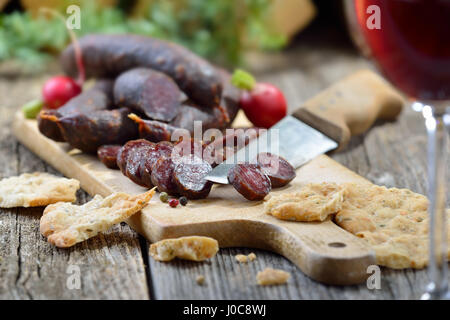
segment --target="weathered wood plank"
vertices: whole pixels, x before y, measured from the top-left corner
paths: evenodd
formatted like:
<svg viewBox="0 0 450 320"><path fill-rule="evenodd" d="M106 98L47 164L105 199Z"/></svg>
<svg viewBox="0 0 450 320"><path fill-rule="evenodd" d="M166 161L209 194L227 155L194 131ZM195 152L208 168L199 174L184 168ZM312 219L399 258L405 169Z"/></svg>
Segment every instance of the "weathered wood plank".
<svg viewBox="0 0 450 320"><path fill-rule="evenodd" d="M138 235L126 225L115 227L105 235L101 235L67 250L57 249L46 242L39 232L39 221L43 208L22 209L0 209L0 299L149 299L147 282ZM40 94L40 87L44 79L44 78L14 80L0 79L0 95L2 99L0 110L0 158L2 165L0 169L0 178L15 175L26 172L45 171L56 174L55 170L47 165L15 140L11 135L9 123L13 114L22 103ZM78 265L80 273L81 289L71 289L66 285L70 276L76 273L67 274L70 265ZM78 202L83 203L89 200L88 195L82 191L78 191Z"/></svg>
<svg viewBox="0 0 450 320"><path fill-rule="evenodd" d="M366 285L341 287L322 285L308 278L285 258L269 252L240 248L222 249L219 254L209 262L200 263L177 261L171 263L149 262L156 299L348 299L415 299L419 298L429 280L426 270L404 270L400 271L381 268L381 290L369 290ZM349 148L341 153L334 154L333 158L363 176L378 184L409 188L417 192L426 193L426 161L425 157L426 137L421 115L406 109L399 120L392 123L379 123L365 135L353 138ZM272 71L261 75L259 79L273 83L284 91L291 109L297 107L304 101L337 80L360 68L373 68L367 61L357 55L355 51L325 48L320 50L300 46L289 52L286 66L277 72ZM275 287L261 287L256 285L255 277L257 272L269 266L282 269L291 272L292 276L287 285ZM257 261L247 264L238 264L233 257L239 253L247 254L254 251L258 257ZM206 279L205 286L198 286L195 281L197 275L204 275Z"/></svg>

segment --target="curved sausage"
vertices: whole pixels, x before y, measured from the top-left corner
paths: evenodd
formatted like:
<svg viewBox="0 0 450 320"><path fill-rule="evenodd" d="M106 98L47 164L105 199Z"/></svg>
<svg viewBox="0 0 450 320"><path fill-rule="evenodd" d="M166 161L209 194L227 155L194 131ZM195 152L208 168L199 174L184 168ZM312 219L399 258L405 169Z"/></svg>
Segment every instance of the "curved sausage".
<svg viewBox="0 0 450 320"><path fill-rule="evenodd" d="M41 111L37 118L38 122L38 127L41 133L52 140L59 142L64 142L65 140L58 126L57 121L59 118L79 113L85 113L100 110L104 110L110 108L112 104L112 93L113 81L109 79L101 79L96 81L93 87L81 93L67 102L66 104L58 109L46 109Z"/></svg>
<svg viewBox="0 0 450 320"><path fill-rule="evenodd" d="M87 77L114 77L127 70L138 67L151 68L169 75L191 99L206 107L212 107L219 104L222 92L222 85L221 78L216 69L209 63L185 48L178 45L161 40L148 37L128 34L120 35L107 35L95 34L85 36L79 39L79 44L83 53L83 59ZM77 76L77 69L73 45L69 45L61 55L61 63L64 70L68 75Z"/></svg>
<svg viewBox="0 0 450 320"><path fill-rule="evenodd" d="M287 161L283 158L274 154L266 152L257 154L257 162L261 167L263 171L269 178L271 182L273 188L277 188L282 187L286 185L296 177L296 173L294 167Z"/></svg>
<svg viewBox="0 0 450 320"><path fill-rule="evenodd" d="M263 200L266 195L270 192L271 188L271 182L268 176L264 173L259 165L255 164L244 163L242 164L237 164L229 171L228 176L228 180L231 185L242 195L249 200Z"/></svg>
<svg viewBox="0 0 450 320"><path fill-rule="evenodd" d="M213 169L210 164L194 155L183 157L178 164L176 164L173 174L174 180L178 188L178 192L189 199L202 199L208 197L213 184L205 179L206 175Z"/></svg>
<svg viewBox="0 0 450 320"><path fill-rule="evenodd" d="M111 169L118 169L117 162L117 158L119 151L122 147L119 145L102 145L97 151L97 155L100 161L107 167Z"/></svg>
<svg viewBox="0 0 450 320"><path fill-rule="evenodd" d="M77 148L87 153L96 153L99 147L106 144L122 144L137 137L138 133L137 126L127 115L131 112L127 107L114 110L99 110L87 113L78 113L66 116L55 120L59 127L64 138L72 147Z"/></svg>
<svg viewBox="0 0 450 320"><path fill-rule="evenodd" d="M178 195L178 188L174 180L173 174L174 168L174 164L171 157L162 156L158 159L154 165L151 170L151 180L153 184L157 187L159 192L165 192L171 195Z"/></svg>
<svg viewBox="0 0 450 320"><path fill-rule="evenodd" d="M172 120L177 114L181 104L180 101L182 94L177 85L170 77L163 73L154 70L143 68L136 68L122 73L116 80L114 86L114 101L116 105L124 106L144 114L151 119L164 121L167 122Z"/></svg>

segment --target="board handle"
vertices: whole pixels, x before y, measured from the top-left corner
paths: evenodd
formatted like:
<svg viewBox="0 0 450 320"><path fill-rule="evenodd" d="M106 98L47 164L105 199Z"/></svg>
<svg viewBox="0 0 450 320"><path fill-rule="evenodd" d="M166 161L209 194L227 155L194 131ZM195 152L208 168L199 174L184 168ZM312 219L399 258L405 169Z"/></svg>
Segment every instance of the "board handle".
<svg viewBox="0 0 450 320"><path fill-rule="evenodd" d="M261 218L261 222L266 222L268 228L276 226L276 231L272 231L272 237L266 238L265 244L271 250L283 255L299 267L306 275L319 282L335 285L346 285L359 284L365 282L369 276L368 267L376 264L375 253L363 240L345 231L329 220L320 223L308 222L304 223L284 221L269 216Z"/></svg>
<svg viewBox="0 0 450 320"><path fill-rule="evenodd" d="M361 70L341 80L307 101L300 108L293 112L293 116L320 131L337 142L339 145L338 149L343 149L348 143L351 136L360 134L365 132L374 124L377 119L390 120L394 120L400 113L404 104L404 99L394 88L378 75L372 71L368 70Z"/></svg>

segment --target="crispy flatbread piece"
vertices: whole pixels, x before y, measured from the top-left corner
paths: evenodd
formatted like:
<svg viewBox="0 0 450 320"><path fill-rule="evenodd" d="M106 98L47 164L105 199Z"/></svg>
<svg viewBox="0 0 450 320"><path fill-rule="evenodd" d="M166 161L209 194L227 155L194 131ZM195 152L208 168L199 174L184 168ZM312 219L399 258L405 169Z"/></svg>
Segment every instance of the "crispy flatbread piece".
<svg viewBox="0 0 450 320"><path fill-rule="evenodd" d="M375 252L378 264L396 269L411 268L422 269L428 264L429 240L428 233L429 219L427 211L428 205L428 199L424 196L405 189L389 188L374 185L370 186L349 183L345 185L347 194L341 210L335 217L335 222L344 229L365 240L371 245Z"/></svg>
<svg viewBox="0 0 450 320"><path fill-rule="evenodd" d="M219 248L217 240L208 237L198 236L189 236L187 237L182 237L174 239L167 239L154 243L150 247L150 254L155 260L162 261L170 261L176 258L195 261L202 261L213 257L217 253Z"/></svg>
<svg viewBox="0 0 450 320"><path fill-rule="evenodd" d="M50 205L46 208L40 221L40 230L43 236L47 237L48 241L58 247L64 248L69 247L95 236L99 233L107 230L114 225L119 223L125 220L145 207L155 193L155 188L145 193L136 196L132 196L121 192L113 194L105 198L98 195L84 205L79 206L68 203L58 203Z"/></svg>
<svg viewBox="0 0 450 320"><path fill-rule="evenodd" d="M279 219L285 220L309 222L314 221L323 221L331 214L338 212L342 207L345 195L345 187L334 183L315 183L306 185L297 192L280 194L272 196L265 204L265 213L273 216Z"/></svg>
<svg viewBox="0 0 450 320"><path fill-rule="evenodd" d="M65 178L46 173L37 172L33 173L26 173L19 176L11 177L0 180L0 208L27 207L33 207L44 206L59 202L74 202L76 199L76 191L80 188L80 184L78 180Z"/></svg>

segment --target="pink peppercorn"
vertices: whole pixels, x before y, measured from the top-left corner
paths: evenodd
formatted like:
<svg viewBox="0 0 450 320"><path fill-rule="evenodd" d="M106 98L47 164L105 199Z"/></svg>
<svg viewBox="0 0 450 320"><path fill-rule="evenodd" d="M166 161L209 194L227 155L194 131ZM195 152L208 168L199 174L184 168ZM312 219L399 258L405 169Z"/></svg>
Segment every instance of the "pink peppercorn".
<svg viewBox="0 0 450 320"><path fill-rule="evenodd" d="M170 201L168 202L170 206L174 208L178 206L179 202L178 199L170 199L172 200L168 200Z"/></svg>

